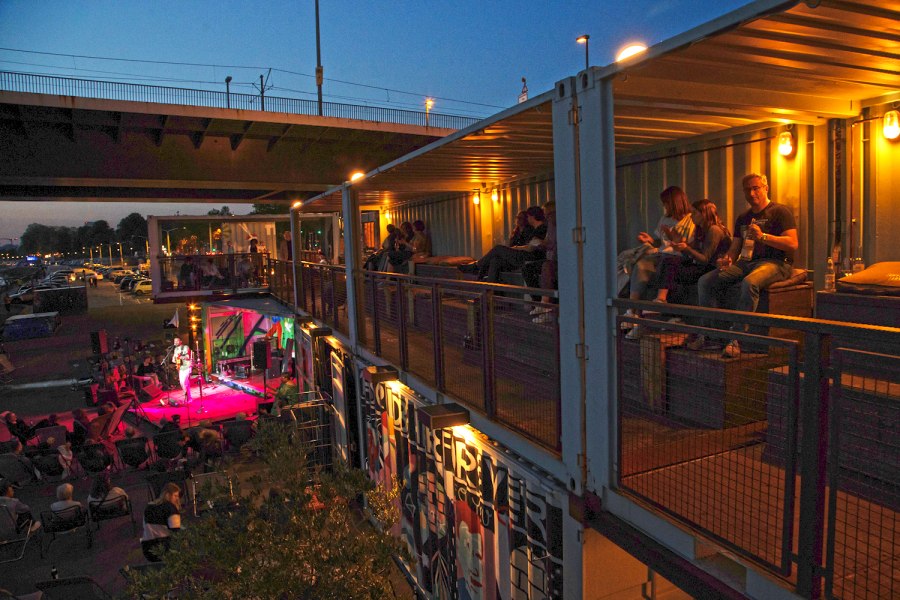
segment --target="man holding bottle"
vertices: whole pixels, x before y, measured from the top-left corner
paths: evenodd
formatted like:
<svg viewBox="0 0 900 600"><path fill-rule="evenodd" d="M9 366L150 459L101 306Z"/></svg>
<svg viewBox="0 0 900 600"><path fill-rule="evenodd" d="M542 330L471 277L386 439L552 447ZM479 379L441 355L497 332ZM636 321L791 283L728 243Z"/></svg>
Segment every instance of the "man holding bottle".
<svg viewBox="0 0 900 600"><path fill-rule="evenodd" d="M740 294L736 305L730 308L741 311L756 312L760 291L774 283L789 278L792 272L793 256L798 247L798 233L793 215L788 207L775 203L768 198L767 177L753 172L742 179L742 187L749 209L737 217L731 246L725 256L717 262L718 269L705 274L698 282L699 302L702 307L719 307L719 299L734 285L740 285ZM740 346L738 340L733 340L724 347L723 357L734 358L740 356ZM702 335L688 342L688 348L701 349L706 343ZM735 325L734 329L743 331L743 326Z"/></svg>

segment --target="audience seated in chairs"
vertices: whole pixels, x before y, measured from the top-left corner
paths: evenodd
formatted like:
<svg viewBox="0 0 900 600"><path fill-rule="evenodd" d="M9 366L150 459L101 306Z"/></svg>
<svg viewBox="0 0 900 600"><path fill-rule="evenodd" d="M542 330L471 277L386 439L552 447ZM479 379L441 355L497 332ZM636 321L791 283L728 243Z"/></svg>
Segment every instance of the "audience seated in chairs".
<svg viewBox="0 0 900 600"><path fill-rule="evenodd" d="M35 468L39 474L41 479L46 481L53 477L66 478L69 473L60 457L60 453L58 448L51 446L40 450L37 454L32 456L32 461ZM55 439L51 437L47 439L48 446L55 443Z"/></svg>
<svg viewBox="0 0 900 600"><path fill-rule="evenodd" d="M84 508L80 502L73 499L74 487L71 483L63 483L57 487L56 492L57 501L51 504L50 508L52 512L59 512L76 506Z"/></svg>
<svg viewBox="0 0 900 600"><path fill-rule="evenodd" d="M29 425L23 420L19 420L17 416L14 412L10 411L6 413L5 420L6 426L11 436L18 438L22 443L24 445L35 436L35 428Z"/></svg>
<svg viewBox="0 0 900 600"><path fill-rule="evenodd" d="M15 497L15 490L12 482L3 478L0 482L0 509L7 509L16 522L16 529L20 534L30 529L35 530L41 527L41 522L35 520L30 507Z"/></svg>
<svg viewBox="0 0 900 600"><path fill-rule="evenodd" d="M90 420L85 410L81 408L77 408L72 411L73 421L73 427L70 440L72 444L72 448L77 451L81 449L87 442L90 436Z"/></svg>
<svg viewBox="0 0 900 600"><path fill-rule="evenodd" d="M165 470L175 467L181 459L185 458L186 450L185 446L188 441L187 436L181 431L177 429L173 431L168 431L157 434L153 437L153 443L157 457Z"/></svg>
<svg viewBox="0 0 900 600"><path fill-rule="evenodd" d="M73 475L80 470L80 468L74 455L72 448L72 444L70 441L66 441L57 447L57 458L63 469L62 478L64 479Z"/></svg>
<svg viewBox="0 0 900 600"><path fill-rule="evenodd" d="M162 560L162 554L169 549L171 534L179 530L181 526L181 504L182 488L176 483L170 481L163 486L157 498L148 504L144 512L143 533L141 540L142 550L146 559L151 562L158 562Z"/></svg>
<svg viewBox="0 0 900 600"><path fill-rule="evenodd" d="M136 526L130 500L126 492L119 487L111 486L109 472L101 472L95 478L90 493L87 498L88 510L91 519L96 525L99 531L101 521L127 516L131 518L133 530Z"/></svg>
<svg viewBox="0 0 900 600"><path fill-rule="evenodd" d="M18 555L12 558L5 558L0 560L0 564L8 562L12 562L22 558L31 536L37 529L33 527L30 515L19 525L15 516L5 505L0 505L0 548L4 548L16 544L21 544Z"/></svg>
<svg viewBox="0 0 900 600"><path fill-rule="evenodd" d="M198 426L190 431L189 436L188 446L197 453L197 458L191 463L191 468L195 469L199 466L203 467L205 473L212 467L214 461L221 458L224 452L224 441L222 435L218 430L213 428L211 421L207 420L202 420Z"/></svg>
<svg viewBox="0 0 900 600"><path fill-rule="evenodd" d="M11 441L13 451L0 455L0 476L18 486L30 484L38 480L38 474L30 458L24 456L24 448L20 440L16 439Z"/></svg>
<svg viewBox="0 0 900 600"><path fill-rule="evenodd" d="M135 469L141 469L145 467L150 458L150 453L148 447L148 440L144 437L136 437L136 433L134 429L130 427L126 429L126 437L115 442L116 447L122 464Z"/></svg>
<svg viewBox="0 0 900 600"><path fill-rule="evenodd" d="M239 413L235 416L235 420L222 423L223 434L229 451L236 451L252 438L255 432L255 422L246 420L244 413Z"/></svg>
<svg viewBox="0 0 900 600"><path fill-rule="evenodd" d="M76 455L79 464L87 473L92 474L98 473L107 469L113 464L113 460L103 444L97 443L84 446Z"/></svg>
<svg viewBox="0 0 900 600"><path fill-rule="evenodd" d="M81 504L75 501L61 501L51 504L51 510L41 512L44 534L50 534L51 538L47 545L47 552L58 534L65 534L74 533L80 528L84 528L86 534L88 548L92 547L93 539L92 533L89 523L88 514ZM53 506L62 506L63 502L69 505L65 508L54 510ZM44 555L45 550L42 543L41 555ZM61 487L71 484L63 484Z"/></svg>

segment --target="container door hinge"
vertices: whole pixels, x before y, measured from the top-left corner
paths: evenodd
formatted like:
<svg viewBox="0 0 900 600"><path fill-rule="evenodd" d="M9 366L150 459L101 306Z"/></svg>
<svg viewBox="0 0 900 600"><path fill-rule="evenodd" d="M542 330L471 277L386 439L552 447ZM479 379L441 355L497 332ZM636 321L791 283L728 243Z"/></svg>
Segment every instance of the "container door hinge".
<svg viewBox="0 0 900 600"><path fill-rule="evenodd" d="M576 344L576 357L583 360L588 361L588 346L585 344Z"/></svg>
<svg viewBox="0 0 900 600"><path fill-rule="evenodd" d="M583 244L585 240L585 228L583 227L572 228L572 235L573 243L578 244Z"/></svg>
<svg viewBox="0 0 900 600"><path fill-rule="evenodd" d="M568 113L568 125L574 125L580 123L581 119L579 107L576 101L572 106Z"/></svg>

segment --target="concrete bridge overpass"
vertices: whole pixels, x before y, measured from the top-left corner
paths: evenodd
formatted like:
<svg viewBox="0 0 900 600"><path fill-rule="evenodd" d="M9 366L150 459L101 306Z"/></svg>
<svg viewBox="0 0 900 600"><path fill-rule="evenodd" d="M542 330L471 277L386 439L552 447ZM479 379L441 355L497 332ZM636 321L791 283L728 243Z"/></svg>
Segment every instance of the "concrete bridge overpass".
<svg viewBox="0 0 900 600"><path fill-rule="evenodd" d="M315 102L310 101L184 89L0 72L0 201L88 201L234 203L243 202L290 203L319 193L347 179L353 170L367 171L477 121L473 118L325 102L321 117Z"/></svg>

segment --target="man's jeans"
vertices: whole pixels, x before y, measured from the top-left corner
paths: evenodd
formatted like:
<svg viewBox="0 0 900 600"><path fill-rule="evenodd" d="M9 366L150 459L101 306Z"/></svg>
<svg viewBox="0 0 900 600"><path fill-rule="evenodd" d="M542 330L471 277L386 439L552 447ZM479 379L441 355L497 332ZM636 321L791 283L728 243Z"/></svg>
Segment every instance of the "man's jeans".
<svg viewBox="0 0 900 600"><path fill-rule="evenodd" d="M755 313L758 304L760 292L771 284L787 279L792 273L791 263L760 260L754 261L739 261L722 270L716 269L701 277L698 283L699 306L715 308L720 307L720 300L731 286L740 284L740 295L735 306L726 308ZM734 324L731 329L743 331L745 326Z"/></svg>

